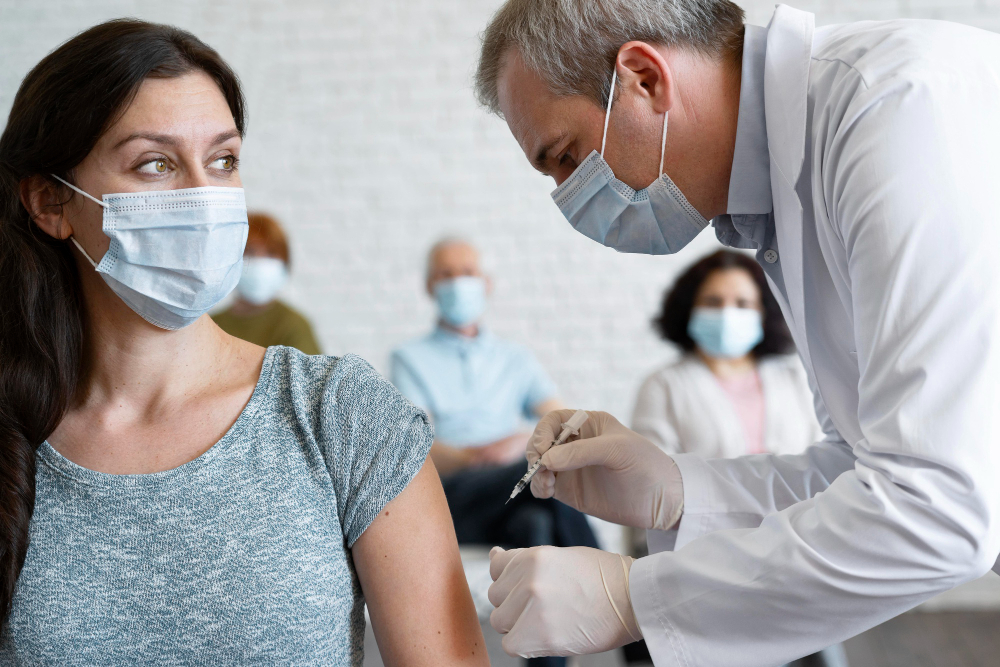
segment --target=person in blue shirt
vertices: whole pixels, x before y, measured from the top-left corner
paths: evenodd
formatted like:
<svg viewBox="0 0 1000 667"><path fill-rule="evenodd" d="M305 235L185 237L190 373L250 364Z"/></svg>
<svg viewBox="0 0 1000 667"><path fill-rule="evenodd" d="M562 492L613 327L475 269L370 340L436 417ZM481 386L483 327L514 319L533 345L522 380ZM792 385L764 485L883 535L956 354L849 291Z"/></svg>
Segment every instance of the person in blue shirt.
<svg viewBox="0 0 1000 667"><path fill-rule="evenodd" d="M427 291L438 304L439 320L433 332L399 346L391 355L391 380L405 397L427 412L434 422L435 436L430 455L441 477L460 543L481 543L523 547L550 544L561 546L596 546L596 541L584 515L557 501L537 499L527 492L505 505L512 488L526 471L525 450L529 429L525 429L525 420L534 420L562 406L556 397L556 386L531 352L523 346L498 338L480 324L493 285L482 273L478 250L462 239L446 239L434 245L428 256ZM530 659L532 665L565 665L562 658Z"/></svg>

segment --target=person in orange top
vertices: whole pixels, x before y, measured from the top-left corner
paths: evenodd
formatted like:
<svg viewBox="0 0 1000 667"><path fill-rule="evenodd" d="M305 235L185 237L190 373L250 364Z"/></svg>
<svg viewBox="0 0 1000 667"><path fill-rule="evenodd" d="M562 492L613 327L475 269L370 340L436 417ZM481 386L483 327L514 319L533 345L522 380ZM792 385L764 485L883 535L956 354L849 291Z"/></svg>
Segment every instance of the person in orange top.
<svg viewBox="0 0 1000 667"><path fill-rule="evenodd" d="M250 212L248 216L250 226L245 250L243 271L236 289L237 299L231 307L212 316L215 322L229 334L264 347L279 345L293 347L307 354L313 355L322 353L310 323L302 314L276 298L289 276L290 256L287 236L276 219L264 213Z"/></svg>

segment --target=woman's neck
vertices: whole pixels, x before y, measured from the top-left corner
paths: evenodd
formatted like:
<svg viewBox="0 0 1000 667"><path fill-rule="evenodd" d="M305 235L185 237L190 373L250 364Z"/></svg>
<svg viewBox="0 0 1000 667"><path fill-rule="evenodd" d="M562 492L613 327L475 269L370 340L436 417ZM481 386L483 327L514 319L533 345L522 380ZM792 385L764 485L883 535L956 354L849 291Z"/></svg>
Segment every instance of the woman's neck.
<svg viewBox="0 0 1000 667"><path fill-rule="evenodd" d="M696 349L695 354L709 369L715 376L724 379L739 377L756 371L756 360L752 355L748 354L741 357L735 358L714 357L706 354L699 349Z"/></svg>
<svg viewBox="0 0 1000 667"><path fill-rule="evenodd" d="M89 276L83 280L86 315L82 379L72 405L48 440L59 453L81 466L110 474L145 474L174 468L200 456L223 436L246 406L258 381L265 350L227 335L206 315L178 331L166 331L144 321L106 287L95 289Z"/></svg>
<svg viewBox="0 0 1000 667"><path fill-rule="evenodd" d="M138 411L178 394L186 394L217 379L231 355L228 338L206 315L181 330L168 331L147 322L137 315L108 288L102 285L84 285L87 325L85 330L84 371L77 404L114 401L124 405L130 405Z"/></svg>

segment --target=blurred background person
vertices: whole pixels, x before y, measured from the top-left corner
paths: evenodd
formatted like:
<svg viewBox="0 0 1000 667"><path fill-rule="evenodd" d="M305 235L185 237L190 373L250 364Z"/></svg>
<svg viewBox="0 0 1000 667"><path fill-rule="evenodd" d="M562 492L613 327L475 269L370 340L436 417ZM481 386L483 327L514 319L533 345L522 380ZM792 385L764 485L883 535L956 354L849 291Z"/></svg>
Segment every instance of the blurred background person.
<svg viewBox="0 0 1000 667"><path fill-rule="evenodd" d="M760 266L750 257L733 251L719 251L700 260L685 271L666 294L654 326L663 338L681 348L682 358L650 374L640 388L632 419L633 428L669 453L694 452L709 458L724 458L756 453L799 453L818 438L820 432L812 406L812 397L803 368L795 353L792 339Z"/></svg>
<svg viewBox="0 0 1000 667"><path fill-rule="evenodd" d="M556 398L556 387L533 354L524 347L494 336L480 323L492 285L483 274L478 251L468 242L460 239L444 239L433 246L428 257L426 288L438 306L439 320L432 333L399 346L391 355L391 380L404 395L431 415L436 430L430 455L441 476L460 544L495 544L523 547L551 544L561 546L598 546L585 516L554 499L536 499L528 491L506 504L511 490L526 471L525 448L530 431L524 424L562 406ZM529 658L528 665L565 665L565 658Z"/></svg>
<svg viewBox="0 0 1000 667"><path fill-rule="evenodd" d="M241 278L236 288L236 301L228 308L212 316L215 322L225 331L231 335L264 347L282 345L295 348L306 354L315 355L321 352L310 323L301 313L276 298L289 278L290 255L287 237L279 222L267 213L249 212L248 217L250 225Z"/></svg>

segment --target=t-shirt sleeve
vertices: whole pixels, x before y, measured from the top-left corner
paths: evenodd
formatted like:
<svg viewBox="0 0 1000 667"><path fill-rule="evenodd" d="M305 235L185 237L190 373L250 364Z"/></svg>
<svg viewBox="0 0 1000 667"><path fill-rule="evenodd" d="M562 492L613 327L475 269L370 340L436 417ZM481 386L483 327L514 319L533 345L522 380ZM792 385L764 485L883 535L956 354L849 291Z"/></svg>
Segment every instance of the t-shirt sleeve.
<svg viewBox="0 0 1000 667"><path fill-rule="evenodd" d="M327 386L328 395L324 396L323 427L327 462L336 491L339 516L348 547L352 546L387 504L403 491L423 465L433 440L433 430L425 413L403 397L396 388L359 357L349 354L338 361L333 380Z"/></svg>
<svg viewBox="0 0 1000 667"><path fill-rule="evenodd" d="M556 385L534 355L529 351L525 350L522 361L527 380L525 398L522 409L525 417L529 419L538 418L534 410L544 401L554 398L557 390Z"/></svg>

